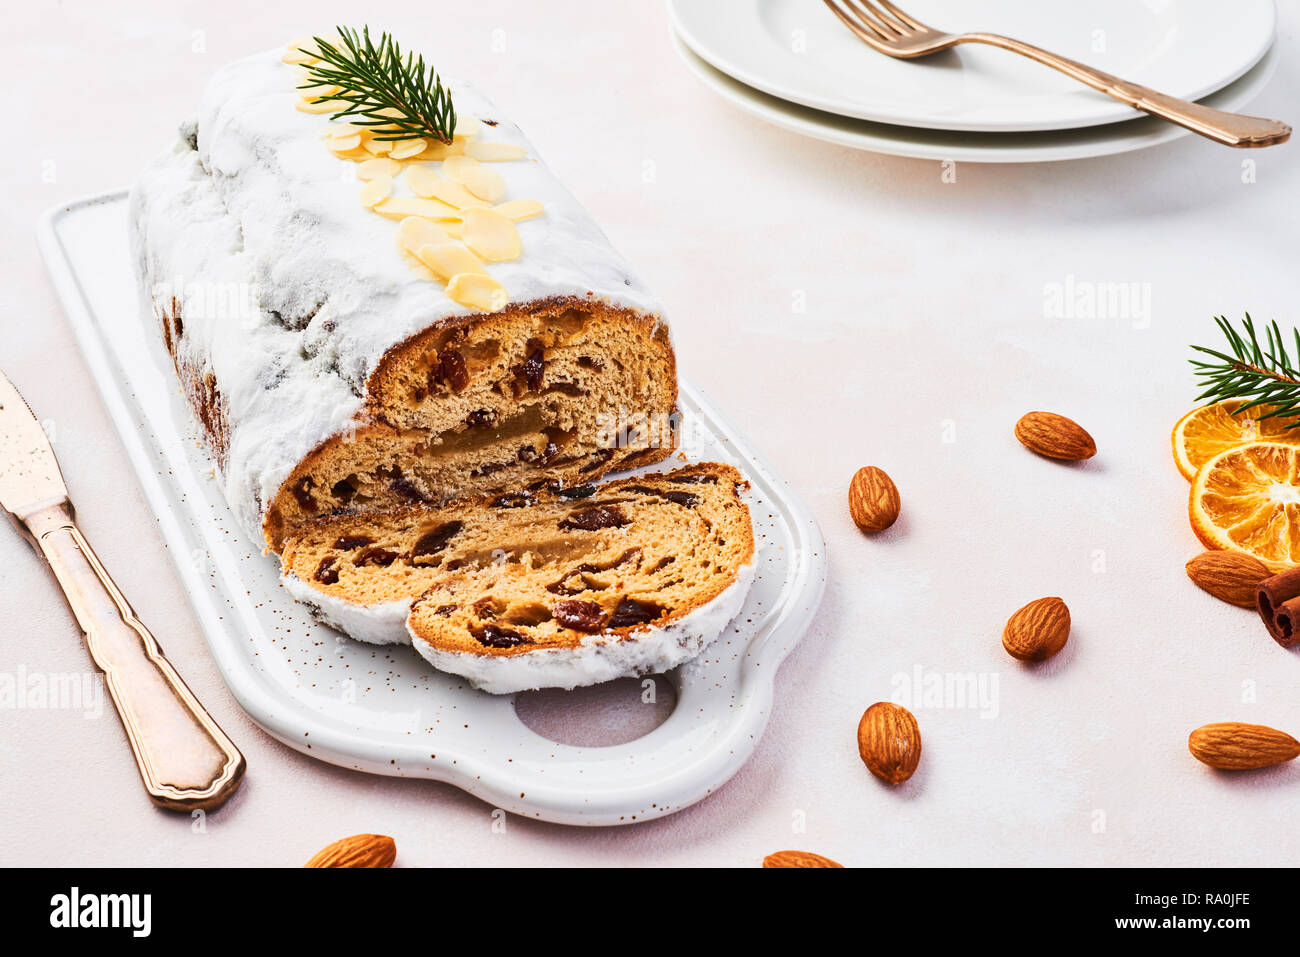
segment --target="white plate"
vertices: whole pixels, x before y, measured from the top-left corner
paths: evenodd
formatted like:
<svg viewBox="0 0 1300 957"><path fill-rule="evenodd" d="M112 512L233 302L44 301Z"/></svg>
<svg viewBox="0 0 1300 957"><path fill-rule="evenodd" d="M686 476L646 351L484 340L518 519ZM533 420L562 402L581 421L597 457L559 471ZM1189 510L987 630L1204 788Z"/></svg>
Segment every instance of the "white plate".
<svg viewBox="0 0 1300 957"><path fill-rule="evenodd" d="M857 120L800 106L749 87L707 64L674 35L672 42L685 63L698 78L729 102L751 114L777 126L809 137L868 151L915 158L985 163L1022 163L1070 160L1127 152L1165 143L1192 133L1182 127L1151 117L1084 129L1019 133L980 133L922 129ZM1277 52L1271 48L1260 62L1234 83L1200 101L1221 110L1240 111L1265 88L1276 66ZM1225 150L1223 146L1207 141L1196 144L1202 149Z"/></svg>
<svg viewBox="0 0 1300 957"><path fill-rule="evenodd" d="M684 446L692 455L734 462L752 483L751 508L759 541L757 580L740 615L701 658L668 675L678 694L676 706L665 722L638 740L610 747L577 747L554 743L530 730L517 715L512 698L473 691L456 678L433 671L412 649L357 644L315 621L278 586L277 564L233 524L148 313L140 305L126 245L126 193L114 192L50 210L39 225L40 246L94 378L136 471L214 658L229 688L254 720L280 741L315 758L367 772L446 781L511 812L556 822L607 826L666 815L700 800L728 780L752 754L768 720L778 666L806 629L824 587L824 546L814 520L795 496L690 387L683 384ZM581 692L547 694L542 706L573 707L592 702Z"/></svg>
<svg viewBox="0 0 1300 957"><path fill-rule="evenodd" d="M854 37L820 0L668 0L670 14L682 39L707 63L747 85L790 102L856 119L941 130L1012 132L1076 128L1128 120L1142 114L1055 71L1004 50L973 44L918 60L901 60L876 52ZM1197 100L1239 78L1260 59L1273 41L1276 17L1273 0L1091 0L1087 4L1023 0L896 0L896 6L933 28L947 32L994 32L1023 40L1173 96Z"/></svg>

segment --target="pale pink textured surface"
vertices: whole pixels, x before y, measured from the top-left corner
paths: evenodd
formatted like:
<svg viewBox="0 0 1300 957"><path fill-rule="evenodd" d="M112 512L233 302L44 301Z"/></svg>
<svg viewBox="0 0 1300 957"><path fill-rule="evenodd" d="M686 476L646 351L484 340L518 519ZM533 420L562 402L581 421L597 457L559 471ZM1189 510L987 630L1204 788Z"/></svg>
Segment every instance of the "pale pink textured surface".
<svg viewBox="0 0 1300 957"><path fill-rule="evenodd" d="M584 830L513 819L494 831L492 809L446 785L371 777L328 767L274 743L242 715L219 679L41 266L32 235L36 216L54 203L127 183L196 102L203 80L220 62L358 14L354 4L148 3L125 12L94 3L18 8L2 49L17 74L41 78L11 104L12 144L0 162L6 194L0 317L4 370L48 421L87 534L183 675L248 755L250 772L239 794L202 829L146 803L115 716L89 722L75 711L6 710L0 724L0 857L9 864L299 864L330 839L365 830L394 835L401 864L755 864L772 849L802 847L853 865L918 863L1288 864L1300 856L1293 820L1300 766L1240 777L1211 773L1186 753L1186 732L1207 721L1244 720L1300 731L1300 656L1278 649L1248 613L1217 603L1188 584L1181 564L1199 549L1185 523L1186 484L1169 462L1166 434L1194 396L1185 345L1214 338L1210 314L1242 312L1298 324L1293 201L1300 189L1295 145L1243 154L1190 138L1138 154L1067 164L958 168L956 183L942 184L938 164L872 156L794 138L741 115L698 86L675 59L660 4L486 2L460 9L453 27L410 5L380 24L440 55L448 71L471 78L519 123L667 306L686 372L806 498L826 533L832 573L821 613L780 674L774 717L753 761L717 795L672 818L619 829ZM971 709L915 706L926 748L917 777L895 791L878 786L856 757L857 717L914 669L998 675L997 717ZM0 643L0 673L85 671L88 661L52 580L15 532L0 532L7 639ZM1064 596L1074 617L1071 645L1047 667L1025 670L1004 656L997 636L1010 611L1045 593ZM1044 285L1065 280L1150 283L1152 321L1044 318ZM1097 437L1099 456L1083 467L1063 467L1026 454L1010 435L1018 415L1038 407L1073 415ZM862 538L843 504L848 477L866 463L885 467L902 490L904 518L884 537ZM1252 111L1296 121L1295 9L1282 5L1279 73ZM1254 161L1257 183L1242 183L1244 160Z"/></svg>

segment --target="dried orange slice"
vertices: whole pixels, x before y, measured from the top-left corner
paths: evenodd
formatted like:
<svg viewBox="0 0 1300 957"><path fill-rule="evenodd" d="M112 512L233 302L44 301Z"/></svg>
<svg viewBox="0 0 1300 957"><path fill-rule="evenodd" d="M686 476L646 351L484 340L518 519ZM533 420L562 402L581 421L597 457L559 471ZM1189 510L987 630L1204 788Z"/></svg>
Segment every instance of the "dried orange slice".
<svg viewBox="0 0 1300 957"><path fill-rule="evenodd" d="M1300 445L1300 428L1289 429L1285 426L1296 420L1289 418L1262 418L1273 410L1273 406L1256 406L1239 415L1232 414L1247 402L1239 399L1226 401L1197 408L1183 416L1174 427L1171 437L1174 457L1180 472L1190 481L1201 465L1224 450L1257 441L1276 441Z"/></svg>
<svg viewBox="0 0 1300 957"><path fill-rule="evenodd" d="M1300 446L1275 442L1256 442L1222 451L1204 463L1193 478L1189 503L1189 515L1194 532L1208 548L1248 553L1276 570L1300 563Z"/></svg>

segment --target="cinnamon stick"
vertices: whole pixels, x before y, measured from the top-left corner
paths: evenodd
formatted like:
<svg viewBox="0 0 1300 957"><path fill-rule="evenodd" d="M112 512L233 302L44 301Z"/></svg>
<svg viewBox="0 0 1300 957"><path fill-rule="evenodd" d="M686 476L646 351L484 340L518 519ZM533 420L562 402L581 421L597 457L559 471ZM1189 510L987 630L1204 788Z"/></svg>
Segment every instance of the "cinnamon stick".
<svg viewBox="0 0 1300 957"><path fill-rule="evenodd" d="M1261 581L1256 592L1257 608L1271 636L1283 647L1288 647L1300 641L1300 630L1295 626L1300 625L1300 600L1300 565Z"/></svg>
<svg viewBox="0 0 1300 957"><path fill-rule="evenodd" d="M1300 641L1300 634L1296 627L1300 622L1300 597L1287 600L1277 609L1274 620L1275 628L1269 630L1275 640L1284 647L1289 647Z"/></svg>

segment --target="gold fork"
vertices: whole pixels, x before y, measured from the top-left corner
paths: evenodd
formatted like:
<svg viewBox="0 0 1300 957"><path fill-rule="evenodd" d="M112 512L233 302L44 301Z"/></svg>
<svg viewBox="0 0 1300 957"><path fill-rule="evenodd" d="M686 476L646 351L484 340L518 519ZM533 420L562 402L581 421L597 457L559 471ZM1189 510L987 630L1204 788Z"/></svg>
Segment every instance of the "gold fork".
<svg viewBox="0 0 1300 957"><path fill-rule="evenodd" d="M965 43L984 43L1012 51L1056 69L1128 105L1163 118L1223 144L1234 147L1264 147L1287 142L1292 127L1279 121L1220 111L1158 92L1012 38L990 33L947 34L924 25L888 0L823 0L854 34L871 47L890 56L907 59L922 57Z"/></svg>

